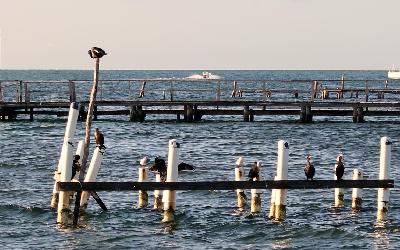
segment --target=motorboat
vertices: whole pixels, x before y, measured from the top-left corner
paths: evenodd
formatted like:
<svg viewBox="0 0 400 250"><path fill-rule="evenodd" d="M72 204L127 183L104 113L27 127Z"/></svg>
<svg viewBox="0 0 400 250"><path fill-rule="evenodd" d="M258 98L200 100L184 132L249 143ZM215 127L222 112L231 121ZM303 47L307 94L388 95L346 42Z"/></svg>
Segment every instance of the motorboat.
<svg viewBox="0 0 400 250"><path fill-rule="evenodd" d="M400 78L400 68L397 68L397 70L394 66L393 64L392 69L391 68L388 72L388 78L390 79L394 79L399 80Z"/></svg>
<svg viewBox="0 0 400 250"><path fill-rule="evenodd" d="M201 73L203 74L195 74L188 77L186 78L193 79L220 79L221 77L219 76L206 71L205 71L203 72Z"/></svg>

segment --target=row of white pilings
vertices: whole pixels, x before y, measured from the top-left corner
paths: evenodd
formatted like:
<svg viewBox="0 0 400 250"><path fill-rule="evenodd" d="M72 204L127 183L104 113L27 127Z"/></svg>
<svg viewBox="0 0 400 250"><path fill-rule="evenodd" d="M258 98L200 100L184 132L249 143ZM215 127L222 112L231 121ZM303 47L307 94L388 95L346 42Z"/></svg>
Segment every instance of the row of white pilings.
<svg viewBox="0 0 400 250"><path fill-rule="evenodd" d="M70 207L71 192L63 191L58 192L56 189L56 184L58 181L62 182L79 181L75 178L80 175L77 172L74 179L72 179L72 169L74 154L73 155L74 144L74 140L73 140L76 128L79 111L79 105L76 103L71 103L62 149L58 166L54 176L55 181L53 191L51 203L51 208L57 208L57 223L64 225L71 224L72 220L71 208ZM105 148L96 147L91 160L89 167L85 176L84 182L91 182L95 181L105 152ZM81 210L86 210L88 199L90 194L87 192L82 192L80 206ZM81 164L83 154L84 144L83 140L78 142L75 155L80 155L80 160L79 164Z"/></svg>
<svg viewBox="0 0 400 250"><path fill-rule="evenodd" d="M269 219L281 220L285 219L286 215L287 195L287 189L273 189L271 193L271 200L269 214ZM386 137L382 137L380 143L380 169L379 180L390 179L390 170L391 150L392 144L390 138ZM288 180L289 145L287 141L281 140L278 143L277 174L273 180ZM377 208L378 206L377 217L378 220L385 220L387 216L389 200L389 189L385 188L379 188L378 191ZM356 210L360 209L362 201L362 189L358 188L353 188L352 193L352 208ZM236 161L235 174L235 181L243 181L245 173L243 166L243 158L241 157ZM256 195L256 191L252 191L251 212L256 213L260 212L261 199L259 195ZM344 204L344 188L335 188L335 198L334 207L342 207ZM237 208L242 209L246 203L244 197L246 197L243 189L237 189ZM352 180L363 180L363 172L359 169L354 169ZM337 179L335 174L335 180Z"/></svg>
<svg viewBox="0 0 400 250"><path fill-rule="evenodd" d="M154 190L154 209L161 211L162 210L164 211L163 218L162 222L173 222L176 208L176 190L166 190L162 191L158 190ZM168 148L168 152L167 173L166 182L178 182L178 173L179 153L180 145L175 139L169 140ZM138 173L138 182L146 182L148 178L147 156L140 161L140 165ZM148 196L147 192L143 190L139 190L138 201L138 207L141 208L148 206ZM156 182L160 182L161 178L158 172L156 175Z"/></svg>

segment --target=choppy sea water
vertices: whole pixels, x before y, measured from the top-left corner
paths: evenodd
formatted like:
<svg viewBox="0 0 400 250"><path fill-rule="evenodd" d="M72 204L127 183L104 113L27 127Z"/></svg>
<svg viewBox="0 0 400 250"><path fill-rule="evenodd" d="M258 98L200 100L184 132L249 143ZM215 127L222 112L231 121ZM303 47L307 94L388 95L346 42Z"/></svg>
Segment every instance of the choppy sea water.
<svg viewBox="0 0 400 250"><path fill-rule="evenodd" d="M136 209L137 192L98 192L110 210L104 213L91 199L87 215L81 218L79 228L59 229L56 224L56 213L49 208L53 182L53 172L56 168L66 123L65 118L43 116L33 122L22 120L0 122L0 241L2 248L87 248L204 249L333 249L341 248L354 249L398 249L400 245L400 213L398 188L392 189L388 220L383 223L376 223L377 189L367 189L363 190L363 208L355 214L351 209L351 189L345 190L345 208L333 209L333 190L288 190L287 220L279 223L267 219L271 191L265 191L262 196L262 214L252 217L248 208L241 212L235 209L236 199L234 191L177 191L177 221L171 230L161 223L162 215L150 209ZM379 160L379 141L381 136L390 136L393 142L391 177L398 181L400 122L398 117L375 118L367 117L365 123L358 124L352 123L351 117L329 119L319 118L310 124L300 124L297 117L257 117L255 122L245 124L240 117L204 117L201 122L189 124L175 121L174 117L148 118L142 123L127 122L127 117L108 118L94 122L93 126L99 127L104 132L107 149L97 181L137 181L138 161L146 155L153 159L157 155L166 157L168 140L175 138L181 143L180 160L196 165L196 171L179 174L179 179L187 181L223 180L234 180L234 167L237 157L243 156L246 164L261 160L263 179L272 179L276 172L277 140L284 139L290 143L289 179L304 179L303 167L307 153L311 153L317 170L316 179L332 179L336 155L340 152L345 154L346 179L350 179L352 168L360 168L369 179L378 178ZM215 71L218 76L236 78L274 77L278 79L297 78L340 78L342 71ZM90 79L91 71L0 71L0 79ZM185 77L199 72L183 71L105 71L100 77L112 79L134 77ZM355 78L385 78L385 71L350 71L344 73ZM75 139L84 139L84 123L79 121Z"/></svg>

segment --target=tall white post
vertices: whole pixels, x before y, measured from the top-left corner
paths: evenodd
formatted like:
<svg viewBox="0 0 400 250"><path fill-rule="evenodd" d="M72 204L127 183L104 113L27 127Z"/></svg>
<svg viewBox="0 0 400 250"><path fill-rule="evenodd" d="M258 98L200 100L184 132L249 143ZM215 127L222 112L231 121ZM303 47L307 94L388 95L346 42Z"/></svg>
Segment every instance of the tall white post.
<svg viewBox="0 0 400 250"><path fill-rule="evenodd" d="M67 143L73 143L73 140L76 128L79 112L79 104L74 102L70 104L69 114L63 142L63 144L57 169L54 174L54 183L52 196L51 203L51 208L57 208L57 206L59 198L59 194L57 190L56 189L56 183L61 180L60 179L62 164L65 160L64 158L68 149L68 148L64 146Z"/></svg>
<svg viewBox="0 0 400 250"><path fill-rule="evenodd" d="M105 152L105 148L96 147L94 152L89 166L85 177L84 182L95 182L97 177L98 172L100 168L103 157ZM90 193L86 191L83 191L81 195L80 206L80 208L82 211L86 210Z"/></svg>
<svg viewBox="0 0 400 250"><path fill-rule="evenodd" d="M335 188L335 200L334 207L343 207L344 205L344 189L342 188ZM335 164L334 171L334 180L337 180L336 171L336 167L337 169L338 164ZM343 163L344 159L343 154L339 154L337 157L337 161L341 156Z"/></svg>
<svg viewBox="0 0 400 250"><path fill-rule="evenodd" d="M251 213L259 213L261 210L261 196L262 190L260 189L251 189ZM256 177L253 178L253 181L261 181L261 163L259 162L257 162L257 166L259 175L258 178Z"/></svg>
<svg viewBox="0 0 400 250"><path fill-rule="evenodd" d="M289 146L288 142L284 140L280 140L278 143L278 151L277 174L277 180L287 180L288 178L288 166L289 150ZM275 192L275 220L281 220L285 219L286 215L287 195L287 190L285 189L277 189Z"/></svg>
<svg viewBox="0 0 400 250"><path fill-rule="evenodd" d="M63 160L61 163L61 169L60 182L71 182L73 155L73 147L72 143L68 142L64 143L62 151L63 151L64 155L62 158ZM70 192L66 191L59 191L59 197L57 213L58 213L57 218L57 223L62 225L66 225L70 224L71 220L70 214L71 212L69 204Z"/></svg>
<svg viewBox="0 0 400 250"><path fill-rule="evenodd" d="M153 208L156 210L161 211L163 210L162 197L162 191L158 190L154 190L154 203ZM161 182L161 178L160 173L157 173L156 176L156 182Z"/></svg>
<svg viewBox="0 0 400 250"><path fill-rule="evenodd" d="M354 210L358 210L361 208L362 202L362 189L358 188L353 188L352 191L352 209ZM362 180L363 178L363 173L362 171L358 169L354 169L353 172L353 180Z"/></svg>
<svg viewBox="0 0 400 250"><path fill-rule="evenodd" d="M147 182L148 176L148 166L147 168L148 159L149 158L145 157L140 161L140 166L138 170L138 182ZM146 190L139 190L138 195L138 208L142 208L147 206L148 204L148 195Z"/></svg>
<svg viewBox="0 0 400 250"><path fill-rule="evenodd" d="M275 197L276 189L272 189L271 192L271 196L270 209L268 218L271 219L273 219L275 216ZM276 177L275 175L274 180L277 180L277 176Z"/></svg>
<svg viewBox="0 0 400 250"><path fill-rule="evenodd" d="M168 161L167 170L167 175L166 182L177 182L178 178L178 172L179 152L180 144L174 139L169 141ZM164 212L164 216L162 222L174 222L174 215L176 208L176 190L164 190L163 194Z"/></svg>
<svg viewBox="0 0 400 250"><path fill-rule="evenodd" d="M79 162L78 160L80 167L82 164L82 159L84 151L84 140L80 140L78 143L75 155L79 155L80 157ZM80 173L78 170L75 175L72 181L79 181L79 177Z"/></svg>
<svg viewBox="0 0 400 250"><path fill-rule="evenodd" d="M237 161L236 160L235 173L235 181L243 181L245 180L245 176L244 163L243 157L239 157ZM246 204L247 197L246 196L243 189L238 189L236 190L237 198L237 206L239 209L243 208Z"/></svg>
<svg viewBox="0 0 400 250"><path fill-rule="evenodd" d="M392 144L391 139L387 137L382 137L380 143L381 150L380 153L380 168L379 179L382 180L389 179L390 177L391 154ZM386 220L388 211L389 201L390 192L388 188L378 188L378 203L377 220L381 221L382 220Z"/></svg>

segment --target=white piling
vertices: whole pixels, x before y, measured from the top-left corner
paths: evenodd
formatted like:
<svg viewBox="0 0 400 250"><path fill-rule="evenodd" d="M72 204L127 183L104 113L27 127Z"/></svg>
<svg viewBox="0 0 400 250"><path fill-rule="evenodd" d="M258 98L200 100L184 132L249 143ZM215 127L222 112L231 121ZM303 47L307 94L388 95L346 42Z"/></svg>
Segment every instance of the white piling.
<svg viewBox="0 0 400 250"><path fill-rule="evenodd" d="M275 197L276 189L272 189L271 192L271 196L270 209L268 218L271 219L273 219L275 216ZM277 178L275 175L274 180L277 180Z"/></svg>
<svg viewBox="0 0 400 250"><path fill-rule="evenodd" d="M80 157L79 162L78 160L80 167L82 164L82 159L84 151L84 140L80 140L78 143L77 148L75 154L75 155L79 155ZM77 172L76 172L75 176L72 181L79 181L79 177L80 173L79 171Z"/></svg>
<svg viewBox="0 0 400 250"><path fill-rule="evenodd" d="M147 168L148 159L149 158L145 157L140 161L140 166L138 170L138 182L147 182L148 176L148 166ZM139 190L138 195L138 208L142 208L147 206L148 204L148 195L146 190Z"/></svg>
<svg viewBox="0 0 400 250"><path fill-rule="evenodd" d="M334 197L335 195L334 207L343 207L344 205L344 189L342 188L335 188L335 192ZM338 164L335 164L334 171L334 180L337 180L336 171L336 167L337 169ZM344 160L343 154L339 154L337 157L338 160L340 156L341 158L342 156L342 163Z"/></svg>
<svg viewBox="0 0 400 250"><path fill-rule="evenodd" d="M180 146L175 139L169 141L168 161L167 170L167 175L166 182L177 182L178 178L178 170L179 154L179 150ZM164 204L164 216L162 222L174 222L174 215L176 208L176 190L164 190L162 200Z"/></svg>
<svg viewBox="0 0 400 250"><path fill-rule="evenodd" d="M100 168L103 157L105 152L105 148L96 147L94 152L89 166L85 177L84 182L95 182L97 177L98 172ZM83 191L81 195L80 206L80 207L82 211L86 210L90 193L86 191Z"/></svg>
<svg viewBox="0 0 400 250"><path fill-rule="evenodd" d="M261 196L262 190L260 189L251 189L251 213L260 213L261 209ZM259 162L257 162L257 166L259 175L258 178L256 177L253 178L253 181L260 181L261 179L261 163Z"/></svg>
<svg viewBox="0 0 400 250"><path fill-rule="evenodd" d="M58 164L57 169L54 174L54 183L52 196L51 203L51 208L57 208L59 193L56 189L56 183L61 180L60 179L61 171L61 166L64 161L63 157L65 156L66 152L64 151L64 144L71 142L71 144L75 133L79 112L79 104L74 102L72 104L71 102L68 118L64 137L62 150L61 151L60 158ZM68 149L66 148L65 148L66 151Z"/></svg>
<svg viewBox="0 0 400 250"><path fill-rule="evenodd" d="M73 151L73 147L72 143L68 142L64 143L62 151L63 151L64 155L62 158L63 160L61 163L61 169L60 182L70 182L71 180L72 171ZM69 207L70 192L66 191L59 191L59 197L57 213L58 213L57 218L57 223L62 225L66 225L70 224L71 220L70 213L71 215L70 205Z"/></svg>
<svg viewBox="0 0 400 250"><path fill-rule="evenodd" d="M352 191L352 209L354 210L358 210L361 208L362 202L362 189L358 188L353 188ZM363 178L363 173L362 171L358 169L354 169L353 172L353 180L362 180Z"/></svg>
<svg viewBox="0 0 400 250"><path fill-rule="evenodd" d="M277 174L277 180L287 180L288 178L288 166L289 150L289 146L288 142L284 140L280 140L278 143L278 151ZM285 189L277 189L275 192L275 220L281 220L285 219L286 215L287 195L287 190Z"/></svg>
<svg viewBox="0 0 400 250"><path fill-rule="evenodd" d="M154 190L154 204L153 208L156 210L161 211L163 210L162 197L162 191L158 190ZM161 177L159 173L157 173L156 176L156 182L161 182Z"/></svg>
<svg viewBox="0 0 400 250"><path fill-rule="evenodd" d="M245 179L245 173L244 166L243 168L244 162L243 157L239 157L237 161L236 160L235 173L235 181L244 181ZM243 208L246 204L246 196L243 189L238 189L236 190L237 198L237 207L239 208Z"/></svg>
<svg viewBox="0 0 400 250"><path fill-rule="evenodd" d="M392 144L391 139L387 137L382 137L380 143L381 150L380 151L380 168L379 179L382 180L389 179L390 177L391 154ZM377 221L386 220L388 211L389 201L390 192L388 188L378 188L378 201Z"/></svg>

